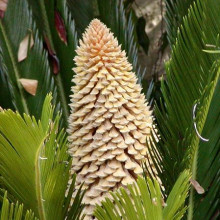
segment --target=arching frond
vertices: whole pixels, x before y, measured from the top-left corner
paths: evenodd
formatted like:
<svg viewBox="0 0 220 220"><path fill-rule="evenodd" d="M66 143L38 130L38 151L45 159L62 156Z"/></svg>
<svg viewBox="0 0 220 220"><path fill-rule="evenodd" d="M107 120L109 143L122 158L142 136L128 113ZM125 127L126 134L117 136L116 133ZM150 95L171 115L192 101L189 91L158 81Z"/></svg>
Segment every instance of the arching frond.
<svg viewBox="0 0 220 220"><path fill-rule="evenodd" d="M71 197L74 190L75 180L72 175L73 180L70 186L69 193L65 196L68 184L71 161L67 151L67 143L64 131L58 132L58 129L60 116L59 113L53 121L53 116L54 108L51 104L52 96L48 95L45 100L41 116L41 120L37 122L35 118L24 114L23 119L19 114L9 110L0 111L0 164L1 186L7 190L15 199L24 204L25 209L31 209L39 219L63 220L67 215L69 219L77 218L82 210L81 202L83 194L79 192L72 204ZM69 211L70 203L73 207Z"/></svg>
<svg viewBox="0 0 220 220"><path fill-rule="evenodd" d="M165 103L162 110L157 107L155 113L158 126L156 127L161 141L158 143L154 140L152 144L156 149L154 152L156 161L155 162L162 181L169 191L177 178L178 174L187 167L191 169L193 173L193 178L207 191L205 195L196 195L194 198L194 191L190 195L190 212L189 219L193 219L193 213L195 213L196 218L207 219L208 216L216 216L218 204L214 199L217 197L218 189L211 188L219 184L219 167L216 160L219 150L219 136L217 135L219 111L216 92L219 87L219 54L205 52L204 50L210 50L209 45L218 48L218 36L220 32L219 25L219 16L220 4L219 0L204 1L198 0L190 7L187 17L183 19L183 23L177 35L176 43L173 47L171 58L166 65L167 80L162 82L162 92ZM208 134L214 139L204 143L204 139L199 140L199 136L205 136ZM193 108L197 102L197 117L196 122L193 118ZM197 127L197 133L195 130L195 122ZM209 180L206 175L211 174ZM217 166L212 166L213 162ZM214 133L212 137L212 128ZM204 171L203 166L207 168ZM213 202L208 203L208 200ZM212 127L205 127L208 125Z"/></svg>
<svg viewBox="0 0 220 220"><path fill-rule="evenodd" d="M47 47L52 68L54 80L58 90L58 95L61 103L65 125L67 127L67 119L69 115L69 107L70 99L69 97L71 93L70 90L72 84L71 81L73 74L72 68L74 65L73 59L75 55L75 50L78 42L77 39L77 34L75 28L75 24L70 15L67 5L66 0L60 1L49 1L37 0L35 1L31 0L27 0L29 4L34 12L33 14L40 32L43 37Z"/></svg>
<svg viewBox="0 0 220 220"><path fill-rule="evenodd" d="M143 220L176 220L181 219L187 209L184 205L185 200L188 194L189 184L189 180L190 176L188 171L184 171L180 176L175 184L166 201L163 200L160 188L159 183L148 178L145 180L139 177L137 181L137 184L129 185L128 190L122 188L115 193L111 193L111 199L107 198L102 204L101 206L97 206L94 212L95 217L99 220L132 220L136 219Z"/></svg>
<svg viewBox="0 0 220 220"><path fill-rule="evenodd" d="M166 27L167 35L171 48L174 44L175 46L178 30L180 28L183 23L184 17L188 14L188 10L190 6L196 0L165 0L166 6L166 16L165 14Z"/></svg>
<svg viewBox="0 0 220 220"><path fill-rule="evenodd" d="M15 220L13 219L20 220L24 219L27 220L37 220L37 219L34 214L31 210L27 210L25 213L24 209L23 204L19 204L17 201L16 204L12 203L11 204L7 198L7 193L6 191L4 195L2 207L0 209L0 220Z"/></svg>

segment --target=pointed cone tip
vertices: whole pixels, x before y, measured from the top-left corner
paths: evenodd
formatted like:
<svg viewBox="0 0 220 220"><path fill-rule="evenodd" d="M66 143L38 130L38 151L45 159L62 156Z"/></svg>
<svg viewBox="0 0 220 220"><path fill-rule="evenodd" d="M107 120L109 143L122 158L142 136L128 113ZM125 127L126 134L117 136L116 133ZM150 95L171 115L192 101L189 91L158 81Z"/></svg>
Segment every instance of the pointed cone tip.
<svg viewBox="0 0 220 220"><path fill-rule="evenodd" d="M91 21L89 26L97 27L98 26L105 26L104 23L103 23L98 19L96 18Z"/></svg>

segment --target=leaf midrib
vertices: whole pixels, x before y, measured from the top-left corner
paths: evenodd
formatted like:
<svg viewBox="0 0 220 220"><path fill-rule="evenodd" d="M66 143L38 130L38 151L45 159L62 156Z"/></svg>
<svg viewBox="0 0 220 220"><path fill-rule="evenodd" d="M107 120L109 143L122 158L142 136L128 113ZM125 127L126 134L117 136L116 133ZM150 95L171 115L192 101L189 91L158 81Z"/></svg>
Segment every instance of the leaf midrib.
<svg viewBox="0 0 220 220"><path fill-rule="evenodd" d="M46 135L41 142L38 149L37 149L35 161L35 169L36 167L35 174L36 172L35 179L36 189L36 193L38 208L38 213L41 220L46 220L46 215L43 202L44 202L43 195L42 185L41 180L41 174L40 161L40 157L41 147L42 147L44 142L46 138Z"/></svg>
<svg viewBox="0 0 220 220"><path fill-rule="evenodd" d="M219 77L220 73L220 68L217 69L219 70L215 70L213 71L217 71L216 75L214 79L210 84L209 86L212 87L208 97L207 96L207 101L205 101L203 102L207 105L204 110L203 108L202 110L203 115L199 117L200 121L199 119L200 125L199 123L198 129L199 133L202 133L208 114L211 103L214 93ZM197 165L199 148L199 144L200 138L196 135L192 141L192 143L195 142L195 144L196 148L195 148L191 166L192 174L192 179L196 180L197 176ZM192 187L191 187L189 199L189 206L187 220L191 220L193 219L194 207L194 195L195 189ZM204 90L208 88L206 86L206 88Z"/></svg>

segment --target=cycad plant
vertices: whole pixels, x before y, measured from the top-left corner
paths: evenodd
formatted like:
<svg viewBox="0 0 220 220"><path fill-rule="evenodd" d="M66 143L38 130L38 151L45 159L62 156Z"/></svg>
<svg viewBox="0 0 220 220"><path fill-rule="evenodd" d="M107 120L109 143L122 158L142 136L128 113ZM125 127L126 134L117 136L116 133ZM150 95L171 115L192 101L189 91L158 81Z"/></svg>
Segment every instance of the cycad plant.
<svg viewBox="0 0 220 220"><path fill-rule="evenodd" d="M57 220L72 219L124 219L128 220L213 219L219 219L219 190L220 184L219 167L220 138L219 103L219 66L220 0L166 0L166 29L171 53L169 61L165 65L166 76L162 79L160 89L152 83L147 91L145 76L146 71L139 65L138 50L148 44L141 35L140 27L132 6L133 1L120 0L0 0L0 180L0 220L23 219ZM146 105L147 96L152 106Z"/></svg>

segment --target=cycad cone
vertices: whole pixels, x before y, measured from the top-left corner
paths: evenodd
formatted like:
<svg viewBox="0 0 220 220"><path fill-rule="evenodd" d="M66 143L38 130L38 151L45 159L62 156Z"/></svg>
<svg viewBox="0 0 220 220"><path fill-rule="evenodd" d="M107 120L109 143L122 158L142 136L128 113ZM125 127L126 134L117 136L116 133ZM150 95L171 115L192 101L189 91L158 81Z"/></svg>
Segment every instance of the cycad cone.
<svg viewBox="0 0 220 220"><path fill-rule="evenodd" d="M77 67L74 70L76 74L73 80L75 84L72 88L73 94L71 98L71 115L69 119L69 137L70 147L69 151L73 159L72 172L77 173L77 180L76 185L78 186L84 182L84 185L87 189L83 202L86 204L85 211L88 220L90 218L96 203L100 203L107 195L109 191L113 191L122 186L133 183L138 174L142 174L141 161L148 156L148 150L146 146L146 139L150 134L152 123L151 113L145 101L145 97L141 92L141 88L137 81L135 74L131 71L132 67L128 61L125 53L118 44L117 40L106 26L97 19L94 19L84 33L83 38L77 50L77 55L74 59Z"/></svg>

